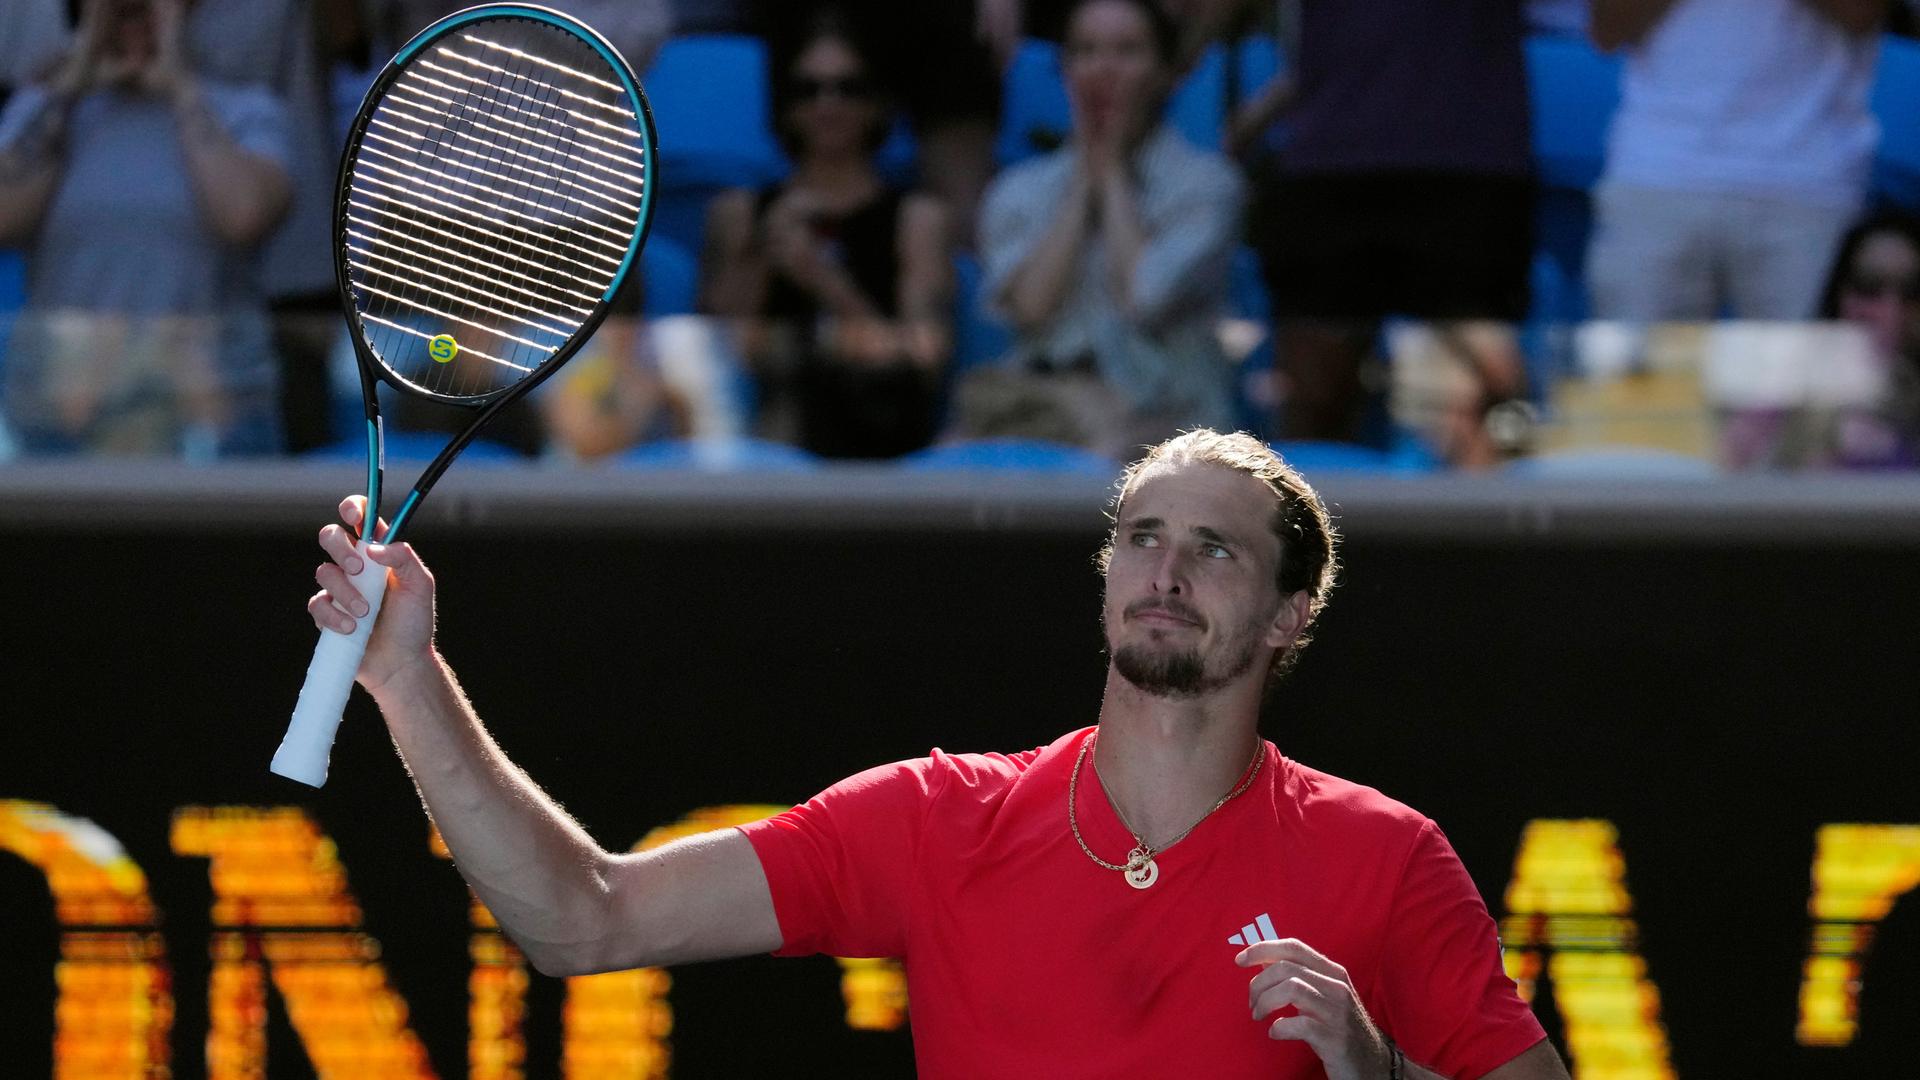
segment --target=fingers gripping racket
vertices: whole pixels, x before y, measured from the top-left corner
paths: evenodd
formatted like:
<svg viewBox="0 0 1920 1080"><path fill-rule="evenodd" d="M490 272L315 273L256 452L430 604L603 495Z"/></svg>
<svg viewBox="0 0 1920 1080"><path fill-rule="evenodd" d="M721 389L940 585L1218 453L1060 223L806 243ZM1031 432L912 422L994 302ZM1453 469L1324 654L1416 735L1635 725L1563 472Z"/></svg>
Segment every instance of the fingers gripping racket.
<svg viewBox="0 0 1920 1080"><path fill-rule="evenodd" d="M485 424L567 361L600 323L643 243L653 207L655 136L647 100L629 66L597 32L560 13L533 5L502 3L471 8L444 18L414 37L382 71L370 89L351 129L339 176L334 223L336 278L360 368L369 449L366 514L358 541L363 570L350 579L371 608L350 636L323 629L285 738L271 761L271 771L318 788L325 780L330 750L386 589L386 570L364 557L381 501L384 462L377 390L382 380L403 393L473 410L473 418L428 465L378 541L396 543L433 484Z"/></svg>

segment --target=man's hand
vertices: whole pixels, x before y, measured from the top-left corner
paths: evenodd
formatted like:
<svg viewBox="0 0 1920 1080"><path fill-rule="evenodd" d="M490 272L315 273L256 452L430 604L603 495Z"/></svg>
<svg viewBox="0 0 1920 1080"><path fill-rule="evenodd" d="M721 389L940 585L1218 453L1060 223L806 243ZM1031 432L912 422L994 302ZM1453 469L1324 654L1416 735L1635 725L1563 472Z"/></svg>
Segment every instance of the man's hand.
<svg viewBox="0 0 1920 1080"><path fill-rule="evenodd" d="M1274 1019L1268 1029L1270 1038L1305 1041L1320 1059L1330 1080L1376 1080L1388 1076L1392 1057L1386 1039L1372 1021L1351 984L1347 970L1297 939L1254 943L1235 956L1236 965L1263 968L1249 983L1249 1004L1253 1018L1261 1021L1284 1007L1292 1005L1298 1014Z"/></svg>
<svg viewBox="0 0 1920 1080"><path fill-rule="evenodd" d="M409 545L370 544L365 551L374 564L385 567L390 578L376 625L356 679L372 693L412 666L433 663L434 578ZM352 634L358 618L368 614L368 604L347 578L363 567L353 536L340 524L329 524L320 531L319 544L332 560L321 564L314 573L321 590L309 599L307 607L317 627ZM358 529L365 518L365 497L351 496L341 502L339 510L344 525ZM374 534L385 531L384 520Z"/></svg>

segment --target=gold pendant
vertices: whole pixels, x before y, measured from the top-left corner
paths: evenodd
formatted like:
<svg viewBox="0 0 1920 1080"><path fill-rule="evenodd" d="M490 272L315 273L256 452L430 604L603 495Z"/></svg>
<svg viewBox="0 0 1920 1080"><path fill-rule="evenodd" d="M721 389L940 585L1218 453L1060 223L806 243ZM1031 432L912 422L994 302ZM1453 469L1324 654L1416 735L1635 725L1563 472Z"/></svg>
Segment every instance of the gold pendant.
<svg viewBox="0 0 1920 1080"><path fill-rule="evenodd" d="M1129 855L1127 866L1123 874L1128 884L1137 890L1144 890L1151 887L1157 881L1159 874L1158 866L1153 860L1152 853L1140 847L1136 847Z"/></svg>

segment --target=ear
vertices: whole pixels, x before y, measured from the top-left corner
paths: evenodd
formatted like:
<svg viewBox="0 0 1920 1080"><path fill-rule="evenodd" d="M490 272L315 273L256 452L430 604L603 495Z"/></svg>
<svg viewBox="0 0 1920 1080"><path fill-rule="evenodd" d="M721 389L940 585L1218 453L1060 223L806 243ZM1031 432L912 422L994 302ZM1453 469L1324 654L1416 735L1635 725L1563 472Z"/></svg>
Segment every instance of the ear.
<svg viewBox="0 0 1920 1080"><path fill-rule="evenodd" d="M1278 650L1290 647L1307 624L1310 611L1310 598L1306 590L1300 590L1283 599L1267 629L1264 640L1266 644Z"/></svg>

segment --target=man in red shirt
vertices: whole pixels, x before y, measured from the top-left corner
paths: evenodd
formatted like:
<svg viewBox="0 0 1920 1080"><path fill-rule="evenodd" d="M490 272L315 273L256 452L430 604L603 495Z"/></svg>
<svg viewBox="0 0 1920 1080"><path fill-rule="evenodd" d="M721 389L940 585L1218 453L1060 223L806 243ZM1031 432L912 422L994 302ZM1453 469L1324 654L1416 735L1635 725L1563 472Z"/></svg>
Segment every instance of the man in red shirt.
<svg viewBox="0 0 1920 1080"><path fill-rule="evenodd" d="M1099 1077L1177 1072L1226 1077L1565 1079L1565 1068L1501 968L1495 929L1475 888L1435 824L1383 795L1292 762L1257 736L1258 708L1274 676L1291 665L1335 578L1334 535L1321 502L1301 477L1253 437L1197 430L1161 444L1124 477L1103 565L1110 668L1097 725L1019 755L944 755L871 769L772 819L634 855L604 852L497 749L432 646L432 578L407 545L368 550L391 574L387 605L358 678L376 699L460 870L541 972L573 974L767 952L902 956L908 970L916 1055L922 1077ZM348 631L360 604L340 564L355 559L346 530L328 525L312 612L318 624ZM341 505L349 526L362 516L357 497Z"/></svg>

